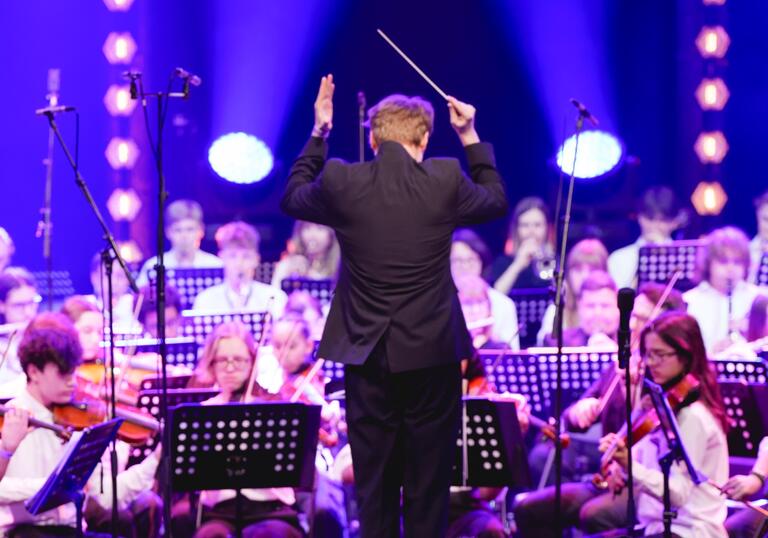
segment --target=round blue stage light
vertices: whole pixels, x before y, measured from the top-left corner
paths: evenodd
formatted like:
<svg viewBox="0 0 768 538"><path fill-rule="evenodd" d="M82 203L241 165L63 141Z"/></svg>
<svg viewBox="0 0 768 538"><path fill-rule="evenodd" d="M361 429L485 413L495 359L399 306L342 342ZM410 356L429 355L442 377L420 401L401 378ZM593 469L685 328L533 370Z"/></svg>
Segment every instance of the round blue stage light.
<svg viewBox="0 0 768 538"><path fill-rule="evenodd" d="M209 149L208 158L210 165L217 174L224 179L233 183L246 184L258 182L267 177L273 168L274 162L272 153L267 145L255 136L241 132L237 132L224 135L215 140Z"/></svg>
<svg viewBox="0 0 768 538"><path fill-rule="evenodd" d="M617 137L604 131L594 130L588 130L581 133L578 143L578 153L574 176L581 179L594 179L612 172L621 164L624 153L623 145ZM575 134L565 141L558 151L556 161L557 167L569 176L573 170L574 154L576 143Z"/></svg>

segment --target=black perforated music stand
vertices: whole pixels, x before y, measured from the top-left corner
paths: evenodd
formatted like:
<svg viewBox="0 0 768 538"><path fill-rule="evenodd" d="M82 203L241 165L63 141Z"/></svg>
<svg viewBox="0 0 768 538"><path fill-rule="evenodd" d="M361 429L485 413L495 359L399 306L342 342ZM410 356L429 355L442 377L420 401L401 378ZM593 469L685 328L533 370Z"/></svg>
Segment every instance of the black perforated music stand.
<svg viewBox="0 0 768 538"><path fill-rule="evenodd" d="M453 469L453 484L463 486L503 487L507 486L526 488L530 487L530 473L524 443L518 422L515 403L510 401L496 401L478 397L464 397L462 413L465 429L460 428L457 443L456 457Z"/></svg>
<svg viewBox="0 0 768 538"><path fill-rule="evenodd" d="M768 435L768 388L765 384L747 383L743 381L719 381L719 385L730 424L728 435L729 456L756 458L759 444L762 438Z"/></svg>
<svg viewBox="0 0 768 538"><path fill-rule="evenodd" d="M260 341L264 326L264 320L267 312L251 312L247 311L237 312L217 312L207 311L185 310L182 314L183 321L181 329L184 335L195 339L199 345L203 345L206 337L212 332L215 327L224 322L238 321L249 327L256 341Z"/></svg>
<svg viewBox="0 0 768 538"><path fill-rule="evenodd" d="M289 295L295 291L306 291L323 306L331 302L336 284L336 281L332 279L313 279L298 277L290 277L282 280L281 287L284 292Z"/></svg>
<svg viewBox="0 0 768 538"><path fill-rule="evenodd" d="M761 286L768 286L768 253L763 253L761 257L757 271L756 279L756 283Z"/></svg>
<svg viewBox="0 0 768 538"><path fill-rule="evenodd" d="M172 376L167 376L167 389L185 389L189 384L192 375L174 375ZM140 390L143 391L161 389L162 381L161 376L151 376L143 379L140 383Z"/></svg>
<svg viewBox="0 0 768 538"><path fill-rule="evenodd" d="M195 368L197 361L199 346L198 342L192 337L176 337L166 339L166 356L167 364L175 366L185 366L191 369ZM116 345L116 349L127 349L132 351L136 354L147 353L159 353L159 340L152 338L144 338L120 341Z"/></svg>
<svg viewBox="0 0 768 538"><path fill-rule="evenodd" d="M744 381L748 383L754 383L765 384L768 380L768 369L764 361L760 359L722 358L709 360L714 366L719 381Z"/></svg>
<svg viewBox="0 0 768 538"><path fill-rule="evenodd" d="M25 502L25 507L30 514L35 515L48 511L70 502L74 503L76 508L76 526L78 535L82 536L83 503L85 496L83 490L108 446L115 438L123 419L117 418L73 434L59 463L40 490L30 499Z"/></svg>
<svg viewBox="0 0 768 538"><path fill-rule="evenodd" d="M173 407L181 404L202 402L212 398L220 392L214 389L170 389L167 391L168 403L168 408ZM156 389L144 390L140 390L137 400L137 407L151 415L159 421L163 418L160 405L162 400L162 391L157 388ZM156 447L160 442L159 436L155 436L150 438L146 444L138 446L131 447L128 467L140 462L154 451Z"/></svg>
<svg viewBox="0 0 768 538"><path fill-rule="evenodd" d="M696 267L700 249L704 248L704 242L696 240L683 240L661 245L648 245L640 247L639 251L638 272L638 286L646 282L666 284L677 270L682 271L681 278L675 283L675 288L684 291L694 287L697 282Z"/></svg>
<svg viewBox="0 0 768 538"><path fill-rule="evenodd" d="M182 404L171 411L171 484L174 491L185 492L225 489L236 489L236 527L239 534L241 527L240 506L242 489L284 487L307 489L312 488L315 471L315 458L320 422L320 407L298 403L262 403L256 404L201 405Z"/></svg>
<svg viewBox="0 0 768 538"><path fill-rule="evenodd" d="M219 268L166 268L165 271L167 286L171 286L178 292L181 302L183 308L191 308L197 295L204 290L215 285L221 284L223 280L223 270L220 266ZM156 273L154 269L150 269L148 273L148 278L153 287L156 279Z"/></svg>
<svg viewBox="0 0 768 538"><path fill-rule="evenodd" d="M536 345L536 341L537 335L541 327L542 321L548 306L552 302L551 291L547 288L532 288L530 289L513 289L509 291L509 296L515 304L518 318L520 347L523 349Z"/></svg>
<svg viewBox="0 0 768 538"><path fill-rule="evenodd" d="M549 416L552 412L557 362L557 348L532 348L526 351L482 350L478 353L484 365L489 383L493 384L499 392L519 393L526 396L534 414L540 416ZM563 348L561 382L564 408L574 401L599 378L605 368L615 360L616 352L576 347L574 348Z"/></svg>

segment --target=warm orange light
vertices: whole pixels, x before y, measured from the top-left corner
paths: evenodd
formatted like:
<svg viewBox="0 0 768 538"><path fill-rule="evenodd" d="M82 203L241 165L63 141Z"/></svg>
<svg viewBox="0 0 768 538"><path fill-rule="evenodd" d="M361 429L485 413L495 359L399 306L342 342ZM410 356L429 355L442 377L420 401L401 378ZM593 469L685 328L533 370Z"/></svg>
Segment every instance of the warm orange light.
<svg viewBox="0 0 768 538"><path fill-rule="evenodd" d="M132 188L124 189L117 188L111 194L107 202L107 207L114 221L133 221L136 217L142 206L141 202L136 192Z"/></svg>
<svg viewBox="0 0 768 538"><path fill-rule="evenodd" d="M114 137L109 143L105 151L105 155L111 166L115 169L130 169L134 166L139 155L139 149L133 140Z"/></svg>
<svg viewBox="0 0 768 538"><path fill-rule="evenodd" d="M730 37L722 26L716 26L712 27L703 27L698 35L696 39L696 45L703 58L723 58L728 50L730 43Z"/></svg>
<svg viewBox="0 0 768 538"><path fill-rule="evenodd" d="M722 110L725 106L730 96L729 90L721 78L703 79L696 90L696 97L700 107L704 110Z"/></svg>
<svg viewBox="0 0 768 538"><path fill-rule="evenodd" d="M103 48L103 53L110 63L115 64L130 64L137 50L136 43L130 33L126 32L125 33L111 32L105 41Z"/></svg>
<svg viewBox="0 0 768 538"><path fill-rule="evenodd" d="M129 86L125 85L111 85L108 89L104 97L104 103L108 111L115 116L129 116L136 107L137 101L131 99Z"/></svg>
<svg viewBox="0 0 768 538"><path fill-rule="evenodd" d="M729 150L729 146L722 131L713 131L711 132L704 132L700 134L695 143L694 149L701 162L707 164L711 163L716 164L722 162Z"/></svg>
<svg viewBox="0 0 768 538"><path fill-rule="evenodd" d="M131 239L127 241L118 241L117 244L121 255L127 263L140 263L143 259L143 255L137 243Z"/></svg>
<svg viewBox="0 0 768 538"><path fill-rule="evenodd" d="M703 216L710 215L717 215L721 213L728 199L727 195L719 182L705 182L703 181L698 184L691 197L691 201L698 214Z"/></svg>

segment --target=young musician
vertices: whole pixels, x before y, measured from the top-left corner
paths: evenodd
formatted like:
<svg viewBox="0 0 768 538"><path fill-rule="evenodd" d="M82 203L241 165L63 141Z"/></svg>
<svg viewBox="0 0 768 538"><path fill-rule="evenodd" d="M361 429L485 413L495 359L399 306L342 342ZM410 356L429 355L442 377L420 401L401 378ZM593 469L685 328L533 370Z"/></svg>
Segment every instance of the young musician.
<svg viewBox="0 0 768 538"><path fill-rule="evenodd" d="M41 298L36 288L33 277L29 272L20 268L10 268L0 274L0 323L6 324L6 329L0 336L0 385L0 397L12 397L15 393L15 387L19 386L23 381L22 369L19 363L17 348L25 326L37 313Z"/></svg>
<svg viewBox="0 0 768 538"><path fill-rule="evenodd" d="M754 205L756 214L757 232L750 242L749 246L751 261L750 282L757 284L757 281L759 265L764 254L768 253L768 190L754 200Z"/></svg>
<svg viewBox="0 0 768 538"><path fill-rule="evenodd" d="M736 500L748 499L759 492L764 491L766 479L768 472L768 437L764 437L760 443L756 460L749 474L732 476L725 484L723 488L723 493ZM758 534L759 529L768 530L768 520L753 510L745 508L740 510L728 518L725 523L729 538L753 538L765 536L765 534Z"/></svg>
<svg viewBox="0 0 768 538"><path fill-rule="evenodd" d="M27 410L31 417L47 423L54 423L53 407L71 402L75 387L74 370L81 360L82 351L78 335L70 321L61 314L43 313L32 320L24 334L19 350L20 361L27 379L27 385L19 396L8 402L8 406ZM28 432L10 457L5 475L0 482L0 529L8 536L75 536L75 509L69 504L36 516L29 515L22 503L38 491L58 464L63 452L62 441L53 431L42 428L35 428ZM149 513L157 510L158 504L145 494L152 486L159 461L159 450L142 462L118 474L118 499L121 516L121 534L125 536L155 536L158 529L150 530L148 524L139 528L136 520L149 521L155 519ZM89 482L89 500L85 516L91 527L98 527L97 518L104 525L112 505L111 482L106 478L102 484L99 478L101 471L97 469ZM109 467L106 463L103 476L109 477Z"/></svg>
<svg viewBox="0 0 768 538"><path fill-rule="evenodd" d="M518 202L512 212L504 254L496 259L490 269L489 279L496 290L507 295L513 288L545 288L550 286L554 269L554 248L551 242L549 210L544 201L537 197L525 197Z"/></svg>
<svg viewBox="0 0 768 538"><path fill-rule="evenodd" d="M674 231L679 228L684 217L672 189L665 186L655 186L649 188L642 194L637 207L637 220L640 230L640 237L632 244L618 249L611 253L608 259L608 269L618 288L629 287L636 287L640 247L651 244L662 244L671 242Z"/></svg>
<svg viewBox="0 0 768 538"><path fill-rule="evenodd" d="M443 536L447 523L447 504L459 417L461 390L459 361L471 352L471 344L452 281L449 262L451 235L455 228L505 215L508 207L503 185L489 145L481 143L474 126L475 108L451 97L447 98L451 124L465 147L472 180L466 177L455 159L424 159L434 120L432 105L422 99L396 95L386 97L369 111L370 141L376 157L372 162L348 164L338 160L326 160L328 136L333 120L333 77L323 77L315 105L315 125L311 137L292 168L280 207L290 216L331 226L340 240L342 268L318 354L326 359L344 363L347 415L363 537L390 536L399 533L401 489L402 485L404 533L411 536Z"/></svg>
<svg viewBox="0 0 768 538"><path fill-rule="evenodd" d="M760 289L747 281L750 264L749 243L745 234L739 229L732 227L725 227L713 231L707 237L698 264L698 269L701 281L697 286L683 294L689 312L698 322L701 328L706 348L711 355L738 341L745 318L753 301Z"/></svg>
<svg viewBox="0 0 768 538"><path fill-rule="evenodd" d="M112 300L114 320L116 332L129 332L136 327L134 312L135 298L130 290L130 286L127 277L118 263L114 263L112 274ZM105 300L108 292L108 284L103 266L101 253L96 253L91 261L90 270L90 279L94 294L85 297L97 306L100 310L104 311Z"/></svg>
<svg viewBox="0 0 768 538"><path fill-rule="evenodd" d="M271 284L275 287L280 288L282 280L289 277L301 277L313 279L337 279L340 262L340 254L339 245L332 228L319 224L303 221L297 221L294 226L293 234L288 243L288 250L285 256L276 264Z"/></svg>
<svg viewBox="0 0 768 538"><path fill-rule="evenodd" d="M453 233L450 258L451 266L451 272L455 282L463 276L474 276L479 278L483 273L490 260L490 251L481 238L473 231L469 229L458 229ZM491 322L490 333L492 339L499 342L504 342L514 349L519 349L519 330L516 305L511 299L494 288L486 286L483 291L489 303L490 307L487 317Z"/></svg>
<svg viewBox="0 0 768 538"><path fill-rule="evenodd" d="M167 285L165 289L165 333L167 338L172 338L181 336L182 313L182 305L181 298L177 290L172 286ZM156 294L148 287L144 287L139 290L143 301L138 313L138 320L144 329L146 337L157 338L158 334L157 319Z"/></svg>
<svg viewBox="0 0 768 538"><path fill-rule="evenodd" d="M244 400L251 373L256 361L256 344L249 328L238 322L228 322L217 326L206 340L202 356L195 373L201 384L212 383L221 390L219 395L202 403L210 405L240 402ZM242 511L244 524L243 535L282 538L300 538L302 534L298 526L297 514L291 507L295 502L294 491L290 488L273 488L269 489L243 489ZM234 531L235 513L235 490L216 490L200 492L203 525L195 531L194 526L194 514L190 513L189 501L181 501L173 508L172 535L182 538L193 536L200 537L229 536ZM252 391L256 394L266 394L265 390L258 386Z"/></svg>
<svg viewBox="0 0 768 538"><path fill-rule="evenodd" d="M583 282L592 270L607 271L607 264L608 252L604 245L598 239L584 239L575 244L569 252L566 261L564 281L564 297L563 330L579 326L578 310L576 298ZM543 317L541 327L537 336L537 342L542 345L546 336L553 333L554 322L556 311L554 304L550 304L547 308Z"/></svg>
<svg viewBox="0 0 768 538"><path fill-rule="evenodd" d="M242 221L235 221L224 225L217 230L216 237L220 257L224 264L224 282L202 291L194 300L194 309L222 312L243 311L264 311L268 309L274 318L281 316L287 300L286 294L279 289L255 280L256 270L260 262L259 246L260 236L254 227Z"/></svg>
<svg viewBox="0 0 768 538"><path fill-rule="evenodd" d="M199 203L192 200L180 199L168 204L165 210L165 234L172 247L164 253L164 264L166 268L216 268L224 266L222 260L216 256L199 249L205 234L202 209ZM140 286L145 286L149 283L147 277L158 261L155 256L147 260L142 267L136 283Z"/></svg>
<svg viewBox="0 0 768 538"><path fill-rule="evenodd" d="M9 407L3 414L3 424L0 433L0 480L5 475L10 459L27 433L29 428L29 412L23 409Z"/></svg>
<svg viewBox="0 0 768 538"><path fill-rule="evenodd" d="M693 317L685 313L669 312L654 320L641 334L640 350L650 378L668 391L689 374L699 382L699 388L686 397L676 412L682 442L693 466L715 484L725 484L728 478L727 418L715 374L708 361L699 325ZM684 465L678 462L672 466L669 485L672 507L677 513L672 522L672 532L681 537L694 536L701 538L725 538L727 534L724 525L727 511L724 498L718 490L708 483L694 484ZM638 523L645 528L645 536L659 535L663 530L663 478L658 459L667 451L667 442L660 428L636 441L632 451ZM617 440L618 447L609 470L609 488L616 491L625 486L628 451L616 434L609 434L601 440L601 451Z"/></svg>
<svg viewBox="0 0 768 538"><path fill-rule="evenodd" d="M468 274L458 277L454 277L463 314L475 348L493 349L502 348L519 350L519 338L514 332L511 341L504 341L494 335L494 325L493 304L489 293L493 290L484 279L477 275ZM515 310L513 320L516 326L517 319Z"/></svg>
<svg viewBox="0 0 768 538"><path fill-rule="evenodd" d="M563 342L565 346L616 347L616 337L619 325L619 311L617 305L617 289L613 280L607 272L597 270L590 273L583 282L579 289L576 300L577 304L578 326L563 330ZM545 339L545 344L551 346L556 345L556 341L552 334Z"/></svg>
<svg viewBox="0 0 768 538"><path fill-rule="evenodd" d="M101 344L103 337L104 319L99 309L84 297L76 295L68 298L62 306L61 312L70 319L78 333L81 346L83 351L82 355L83 361L92 362L103 358Z"/></svg>
<svg viewBox="0 0 768 538"><path fill-rule="evenodd" d="M626 525L626 497L624 493L618 496L598 488L590 481L581 480L583 476L590 476L599 469L599 456L593 446L574 441L564 453L563 472L565 478L562 490L562 510L564 526L574 526L586 533L597 533ZM573 432L585 432L599 421L602 433L617 432L626 421L624 373L612 364L584 393L579 400L567 408L563 414L564 429ZM521 537L547 537L552 531L541 531L549 524L554 508L554 487L550 486L541 490L529 493L515 508L515 517ZM639 346L641 332L650 321L655 307L663 297L665 287L659 284L647 283L641 287L635 300L630 321L631 339L636 351ZM683 312L685 307L680 292L672 290L660 304L660 312L678 311ZM535 475L541 469L543 460L551 449L551 444L539 444L531 451L529 459ZM639 380L636 374L632 380Z"/></svg>

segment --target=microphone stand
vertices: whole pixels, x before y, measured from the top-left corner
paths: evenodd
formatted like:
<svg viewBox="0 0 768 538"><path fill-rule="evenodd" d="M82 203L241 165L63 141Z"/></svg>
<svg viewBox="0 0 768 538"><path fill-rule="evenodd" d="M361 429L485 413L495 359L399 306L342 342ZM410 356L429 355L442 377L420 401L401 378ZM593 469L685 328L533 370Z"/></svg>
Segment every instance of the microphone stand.
<svg viewBox="0 0 768 538"><path fill-rule="evenodd" d="M633 405L632 389L630 367L631 350L630 341L630 333L627 319L627 326L620 326L618 337L618 367L625 370L625 399L626 431L626 442L628 453L626 489L627 487L627 534L629 538L635 536L635 506L632 449L633 445L632 417ZM632 293L632 303L634 303L635 293L630 289ZM620 293L626 290L622 289Z"/></svg>
<svg viewBox="0 0 768 538"><path fill-rule="evenodd" d="M104 301L103 282L101 293L106 316L109 320L110 334L110 363L109 367L111 388L110 403L110 410L112 418L116 417L115 367L112 292L112 263L116 260L125 274L132 290L138 292L137 284L120 253L114 238L107 225L84 179L80 173L78 164L74 159L67 146L55 121L53 112L49 111L44 113L48 120L51 129L55 135L75 175L75 181L86 199L102 230L104 238L107 244L102 258L104 262L107 279L107 301ZM117 537L117 461L116 444L114 440L111 445L111 460L112 510L112 536Z"/></svg>
<svg viewBox="0 0 768 538"><path fill-rule="evenodd" d="M359 162L364 162L365 158L365 116L366 98L363 91L358 91L358 114L359 118L358 123L359 153Z"/></svg>
<svg viewBox="0 0 768 538"><path fill-rule="evenodd" d="M576 123L574 155L563 219L563 229L560 239L560 250L556 273L555 290L555 304L556 312L553 327L556 336L557 354L554 407L554 429L556 433L555 446L555 492L554 521L558 534L562 535L563 527L561 517L562 509L561 505L562 497L562 470L563 446L560 438L562 414L562 387L561 383L562 371L563 330L564 300L564 271L575 181L575 170L578 152L578 143L586 114L580 110ZM558 208L560 204L560 192L558 198Z"/></svg>
<svg viewBox="0 0 768 538"><path fill-rule="evenodd" d="M170 476L170 430L169 426L166 326L165 315L166 293L164 253L165 230L164 217L165 204L168 196L163 166L163 139L162 135L170 98L180 98L185 100L189 98L191 77L188 73L176 69L171 75L165 92L145 93L140 73L128 73L131 83L131 95L133 99L140 98L143 112L148 140L154 156L158 180L158 193L157 197L158 217L156 232L157 250L155 269L156 273L155 282L158 351L161 363L161 416L164 426L162 436L161 480L163 495L164 522L166 535L171 537L171 512L172 496ZM157 103L157 143L153 146L147 107L147 98L155 98ZM183 78L183 92L171 92L173 81L178 77Z"/></svg>

